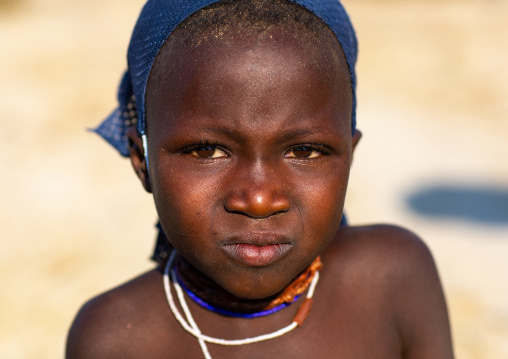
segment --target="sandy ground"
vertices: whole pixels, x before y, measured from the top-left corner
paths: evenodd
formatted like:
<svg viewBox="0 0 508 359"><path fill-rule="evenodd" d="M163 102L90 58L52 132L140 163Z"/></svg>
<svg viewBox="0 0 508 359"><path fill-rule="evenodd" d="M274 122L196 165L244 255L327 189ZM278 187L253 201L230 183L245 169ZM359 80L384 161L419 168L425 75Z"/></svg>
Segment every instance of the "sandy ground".
<svg viewBox="0 0 508 359"><path fill-rule="evenodd" d="M148 259L153 244L155 215L151 198L142 191L126 160L122 160L98 138L84 130L97 124L115 105L115 89L125 64L125 53L131 29L143 1L107 0L70 1L58 0L0 0L0 249L0 358L62 358L65 336L73 316L83 301L152 266ZM505 220L494 223L423 214L410 209L408 198L436 186L490 189L502 194L508 193L508 66L508 1L414 1L346 0L360 39L358 123L365 135L356 155L346 209L353 223L387 222L405 225L422 236L434 252L448 299L457 358L508 359L508 225ZM488 210L503 214L508 204L502 203Z"/></svg>

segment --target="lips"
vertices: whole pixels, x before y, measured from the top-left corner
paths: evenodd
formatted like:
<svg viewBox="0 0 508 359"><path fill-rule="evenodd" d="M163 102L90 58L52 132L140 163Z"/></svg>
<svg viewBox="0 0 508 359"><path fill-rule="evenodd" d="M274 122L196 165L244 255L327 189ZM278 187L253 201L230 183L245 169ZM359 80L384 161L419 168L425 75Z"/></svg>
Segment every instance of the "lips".
<svg viewBox="0 0 508 359"><path fill-rule="evenodd" d="M293 246L290 240L282 236L276 236L272 234L250 234L246 236L237 236L230 239L222 245L222 248L229 257L238 262L248 266L261 267L270 265L279 260L288 253L288 252Z"/></svg>

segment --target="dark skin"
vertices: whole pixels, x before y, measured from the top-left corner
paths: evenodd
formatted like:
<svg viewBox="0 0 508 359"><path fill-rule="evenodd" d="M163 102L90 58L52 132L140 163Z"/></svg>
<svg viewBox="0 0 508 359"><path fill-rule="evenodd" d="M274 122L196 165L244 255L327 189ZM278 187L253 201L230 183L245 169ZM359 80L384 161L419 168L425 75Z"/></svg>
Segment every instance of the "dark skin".
<svg viewBox="0 0 508 359"><path fill-rule="evenodd" d="M324 264L311 313L302 326L287 334L265 342L233 347L208 344L213 358L452 358L450 331L443 293L432 257L423 243L411 232L392 226L339 227L354 148L361 134L350 135L351 91L343 57L337 43L310 44L300 37L274 30L271 37L260 40L236 37L226 43L219 40L190 50L176 43L166 44L152 71L147 93L147 107L150 173L146 169L140 138L135 131L130 131L132 163L146 190L152 192L164 231L186 265L182 267L183 275L203 277L217 284L214 294L241 308L245 298L251 303L277 294L320 253ZM204 358L197 340L181 328L168 307L163 288L161 270L153 270L88 302L80 311L69 333L66 358ZM275 331L289 324L302 299L285 309L263 318L247 319L220 316L188 301L190 309L202 332L215 337L233 339L250 337Z"/></svg>

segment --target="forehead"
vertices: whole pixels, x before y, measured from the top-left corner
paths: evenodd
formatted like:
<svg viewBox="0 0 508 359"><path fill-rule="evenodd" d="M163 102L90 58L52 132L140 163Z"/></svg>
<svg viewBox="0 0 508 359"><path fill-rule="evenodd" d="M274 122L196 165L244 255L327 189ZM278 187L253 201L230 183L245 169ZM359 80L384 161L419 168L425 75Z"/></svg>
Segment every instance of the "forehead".
<svg viewBox="0 0 508 359"><path fill-rule="evenodd" d="M284 72L285 76L292 77L305 72L308 87L315 91L321 86L332 87L338 98L347 98L351 103L352 89L348 66L340 45L331 32L319 38L314 38L308 34L291 32L280 27L274 28L259 37L250 36L230 30L201 42L197 45L179 41L178 37L169 38L156 59L147 85L147 118L149 122L151 107L158 102L163 101L169 97L173 98L182 96L182 87L186 87L197 76L205 82L227 77L233 87L235 81L248 82L253 88L257 84L271 82L274 87L280 85L275 81L277 72Z"/></svg>
<svg viewBox="0 0 508 359"><path fill-rule="evenodd" d="M156 61L147 87L146 108L146 126L149 142L173 138L174 132L188 133L214 122L214 126L233 127L244 135L256 134L268 140L268 134L261 129L269 126L274 139L294 125L302 130L310 129L318 125L336 133L340 133L348 138L351 134L352 91L348 67L341 49L335 37L315 39L279 28L273 29L262 37L247 36L232 31L224 32L222 36L193 46L179 41L168 41Z"/></svg>

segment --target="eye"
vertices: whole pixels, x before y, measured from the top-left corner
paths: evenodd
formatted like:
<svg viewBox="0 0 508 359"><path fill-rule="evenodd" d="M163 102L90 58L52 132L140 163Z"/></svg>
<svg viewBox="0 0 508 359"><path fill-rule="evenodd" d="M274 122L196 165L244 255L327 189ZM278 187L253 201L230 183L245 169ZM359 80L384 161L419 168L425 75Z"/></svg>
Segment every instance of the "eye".
<svg viewBox="0 0 508 359"><path fill-rule="evenodd" d="M319 145L317 149L316 146L304 145L299 145L289 149L285 154L285 158L308 159L314 159L326 154L325 151L324 146L320 146Z"/></svg>
<svg viewBox="0 0 508 359"><path fill-rule="evenodd" d="M189 151L190 154L198 158L209 159L223 158L228 156L226 152L220 149L215 146L209 145L201 145L199 146L194 148Z"/></svg>

